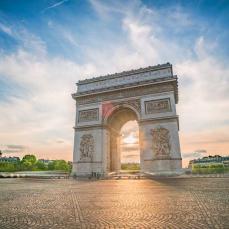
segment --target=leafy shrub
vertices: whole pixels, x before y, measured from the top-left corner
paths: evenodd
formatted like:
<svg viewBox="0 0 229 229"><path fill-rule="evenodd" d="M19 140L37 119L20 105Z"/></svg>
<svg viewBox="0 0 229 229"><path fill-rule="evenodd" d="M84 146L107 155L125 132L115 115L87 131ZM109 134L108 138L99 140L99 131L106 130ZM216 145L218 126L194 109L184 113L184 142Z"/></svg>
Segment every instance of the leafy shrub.
<svg viewBox="0 0 229 229"><path fill-rule="evenodd" d="M21 170L26 170L30 171L34 169L36 163L36 159L35 155L26 155L22 158L21 163Z"/></svg>
<svg viewBox="0 0 229 229"><path fill-rule="evenodd" d="M47 170L48 167L47 167L43 161L38 160L36 163L36 169L39 170Z"/></svg>
<svg viewBox="0 0 229 229"><path fill-rule="evenodd" d="M66 171L70 171L71 169L70 165L64 160L54 160L54 161L49 163L48 166L48 170L59 170Z"/></svg>
<svg viewBox="0 0 229 229"><path fill-rule="evenodd" d="M15 163L7 162L0 162L0 172L13 172L17 170L16 164Z"/></svg>
<svg viewBox="0 0 229 229"><path fill-rule="evenodd" d="M68 164L65 160L56 160L53 162L54 170L58 170L69 171L70 170L70 166Z"/></svg>
<svg viewBox="0 0 229 229"><path fill-rule="evenodd" d="M220 173L224 173L224 165L221 163L202 163L204 164L198 163L200 164L193 164L192 167L192 173L195 174L211 174Z"/></svg>
<svg viewBox="0 0 229 229"><path fill-rule="evenodd" d="M48 165L46 164L41 160L37 160L35 156L36 155L25 155L22 159L22 160L15 163L16 162L0 162L0 172L6 172L25 171L35 171L50 170L54 170L71 171L71 164L69 164L64 160L57 160L51 161Z"/></svg>

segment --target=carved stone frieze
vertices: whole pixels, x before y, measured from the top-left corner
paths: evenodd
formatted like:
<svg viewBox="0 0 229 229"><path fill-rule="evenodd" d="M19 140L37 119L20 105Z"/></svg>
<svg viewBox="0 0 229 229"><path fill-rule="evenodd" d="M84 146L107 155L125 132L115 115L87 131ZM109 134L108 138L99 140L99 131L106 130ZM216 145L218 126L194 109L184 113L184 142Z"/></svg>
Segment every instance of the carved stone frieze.
<svg viewBox="0 0 229 229"><path fill-rule="evenodd" d="M141 106L140 99L136 99L134 100L130 100L123 103L124 104L125 104L129 105L133 107L140 113L141 113Z"/></svg>
<svg viewBox="0 0 229 229"><path fill-rule="evenodd" d="M135 88L131 88L127 90L123 90L110 92L102 93L94 95L86 95L81 97L77 97L76 100L76 101L78 105L82 105L91 103L95 103L105 101L109 101L126 98L140 96L150 94L166 92L170 91L174 91L174 85L171 83L163 83L165 84L157 85L153 85Z"/></svg>
<svg viewBox="0 0 229 229"><path fill-rule="evenodd" d="M99 120L99 108L97 108L93 109L83 110L79 111L78 122L86 122L95 121Z"/></svg>
<svg viewBox="0 0 229 229"><path fill-rule="evenodd" d="M82 92L110 87L111 85L116 86L132 83L140 82L148 80L158 79L168 77L172 77L172 73L170 64L167 68L154 70L141 72L133 74L128 74L120 76L115 76L115 74L113 78L103 78L103 80L93 81L95 82L89 82L85 83L81 82L78 85L78 92Z"/></svg>
<svg viewBox="0 0 229 229"><path fill-rule="evenodd" d="M170 139L169 130L165 128L161 127L159 127L151 130L152 140L152 147L153 153L156 158L165 158L170 157L170 149L171 151Z"/></svg>
<svg viewBox="0 0 229 229"><path fill-rule="evenodd" d="M103 104L102 109L102 113L103 115L101 116L106 117L107 113L114 107L120 105L128 105L134 108L140 113L141 113L141 106L140 101L139 99L136 99L132 100L121 101L115 102L111 102Z"/></svg>
<svg viewBox="0 0 229 229"><path fill-rule="evenodd" d="M147 114L151 114L167 112L171 111L171 107L170 100L168 97L167 99L163 99L155 100L145 101L145 113Z"/></svg>
<svg viewBox="0 0 229 229"><path fill-rule="evenodd" d="M94 139L92 135L90 134L85 134L81 137L80 148L80 161L92 161L94 152Z"/></svg>

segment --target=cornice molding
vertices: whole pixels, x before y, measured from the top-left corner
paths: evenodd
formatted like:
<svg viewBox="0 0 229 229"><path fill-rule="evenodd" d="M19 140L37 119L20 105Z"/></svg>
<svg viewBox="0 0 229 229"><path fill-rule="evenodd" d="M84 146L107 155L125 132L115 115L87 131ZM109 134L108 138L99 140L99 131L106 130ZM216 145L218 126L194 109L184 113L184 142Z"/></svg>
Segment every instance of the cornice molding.
<svg viewBox="0 0 229 229"><path fill-rule="evenodd" d="M173 160L182 160L182 158L174 158L168 157L166 158L159 158L147 159L143 160L146 161L155 161L166 160L170 160L168 161Z"/></svg>
<svg viewBox="0 0 229 229"><path fill-rule="evenodd" d="M177 78L175 75L174 78L166 79L167 80L164 79L160 81L153 81L145 82L141 84L133 84L125 85L125 87L112 87L108 88L105 90L98 90L82 93L76 93L72 94L72 98L76 100L82 99L84 98L93 97L102 96L106 97L107 94L116 93L123 93L126 91L140 90L144 90L144 88L155 87L160 87L166 84L170 84L173 86L172 87L169 91L173 90L176 102L177 104L178 102L178 85ZM113 99L120 99L120 96L119 98L115 98L115 95ZM126 96L127 97L135 97L133 96ZM146 95L142 92L142 95ZM149 92L148 94L153 94ZM141 96L141 93L138 95ZM111 100L111 98L107 99L110 100ZM122 98L125 98L125 95L124 97Z"/></svg>
<svg viewBox="0 0 229 229"><path fill-rule="evenodd" d="M75 99L79 97L88 96L86 95L100 94L110 92L123 90L130 89L138 87L143 87L145 86L159 84L171 82L175 82L177 87L177 77L175 74L173 77L169 77L161 78L150 80L143 81L132 83L115 86L105 87L107 88L98 89L82 92L77 92L72 94L72 98Z"/></svg>
<svg viewBox="0 0 229 229"><path fill-rule="evenodd" d="M148 125L150 123L155 123L160 124L162 122L177 122L178 128L179 131L179 116L177 115L174 116L158 117L156 118L142 119L138 121L139 125Z"/></svg>
<svg viewBox="0 0 229 229"><path fill-rule="evenodd" d="M166 63L164 64L160 64L153 66L149 66L144 68L134 69L128 71L124 71L119 73L108 74L103 76L93 77L88 79L82 80L80 80L75 84L79 85L84 84L101 81L108 79L112 79L121 77L135 74L144 73L144 72L160 70L167 68L172 68L172 65L170 63Z"/></svg>
<svg viewBox="0 0 229 229"><path fill-rule="evenodd" d="M94 129L105 129L108 127L102 124L95 124L93 125L85 125L73 127L74 130L77 131L82 131L80 130L84 131Z"/></svg>

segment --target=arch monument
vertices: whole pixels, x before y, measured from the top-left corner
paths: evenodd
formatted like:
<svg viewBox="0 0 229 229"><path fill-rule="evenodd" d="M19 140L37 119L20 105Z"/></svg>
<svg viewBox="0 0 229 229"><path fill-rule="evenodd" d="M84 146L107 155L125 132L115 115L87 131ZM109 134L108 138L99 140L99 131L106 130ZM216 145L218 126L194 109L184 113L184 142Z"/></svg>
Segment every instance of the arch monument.
<svg viewBox="0 0 229 229"><path fill-rule="evenodd" d="M93 174L97 174L105 176L112 172L118 172L121 166L120 157L120 128L127 122L131 120L137 120L139 127L140 165L141 171L145 173L176 173L180 171L182 167L181 162L181 157L178 130L179 132L179 121L176 112L176 105L178 102L178 93L177 76L173 75L172 64L165 64L144 68L78 81L77 86L77 92L71 95L76 102L76 113L73 161L73 174L77 176L89 176Z"/></svg>

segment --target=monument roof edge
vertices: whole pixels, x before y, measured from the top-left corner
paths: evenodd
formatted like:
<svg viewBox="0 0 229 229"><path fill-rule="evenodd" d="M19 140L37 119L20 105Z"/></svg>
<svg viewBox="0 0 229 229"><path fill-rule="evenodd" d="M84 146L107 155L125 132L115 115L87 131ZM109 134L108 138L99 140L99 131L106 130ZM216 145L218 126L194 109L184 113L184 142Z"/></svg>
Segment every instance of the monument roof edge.
<svg viewBox="0 0 229 229"><path fill-rule="evenodd" d="M176 84L176 94L178 94L177 79L178 81L177 75L173 75L173 77L171 78L164 78L155 80L145 81L141 84L137 83L133 84L129 84L123 85L123 87L118 86L118 87L111 86L111 87L106 88L102 90L101 89L97 90L92 90L84 92L78 92L71 94L73 99L75 99L78 97L82 97L94 94L98 94L105 93L113 91L125 90L129 88L138 87L142 87L146 85L167 83L170 82L175 82Z"/></svg>
<svg viewBox="0 0 229 229"><path fill-rule="evenodd" d="M123 76L135 74L148 71L153 71L162 69L170 67L172 67L172 63L171 65L168 61L168 63L155 65L154 66L150 66L143 68L133 69L128 71L124 71L117 73L109 74L101 76L90 78L82 80L79 80L76 84L78 85L90 83L98 81L107 80L105 79L110 79Z"/></svg>

